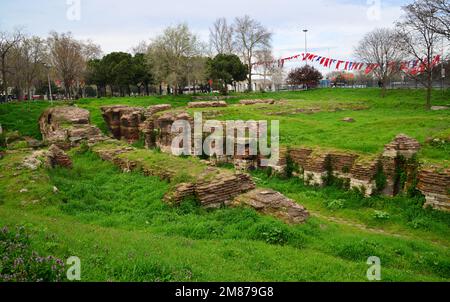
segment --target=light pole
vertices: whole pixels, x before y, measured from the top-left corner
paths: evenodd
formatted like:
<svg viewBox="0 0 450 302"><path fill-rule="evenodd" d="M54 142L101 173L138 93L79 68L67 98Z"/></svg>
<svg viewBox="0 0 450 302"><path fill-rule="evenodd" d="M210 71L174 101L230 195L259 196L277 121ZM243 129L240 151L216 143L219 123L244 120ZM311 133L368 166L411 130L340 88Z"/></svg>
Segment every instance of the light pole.
<svg viewBox="0 0 450 302"><path fill-rule="evenodd" d="M305 34L305 55L304 53L305 59L305 66L308 66L307 59L307 34L308 30L307 29L303 29L303 31ZM308 90L308 86L306 83L302 86L306 87L306 90Z"/></svg>
<svg viewBox="0 0 450 302"><path fill-rule="evenodd" d="M303 31L305 34L305 57L307 53L307 34L308 30L307 29L303 29ZM307 60L305 60L306 66L307 64Z"/></svg>
<svg viewBox="0 0 450 302"><path fill-rule="evenodd" d="M48 86L49 90L49 94L51 105L53 105L53 99L51 86L50 75L50 66L46 64L45 65L45 66L47 69Z"/></svg>

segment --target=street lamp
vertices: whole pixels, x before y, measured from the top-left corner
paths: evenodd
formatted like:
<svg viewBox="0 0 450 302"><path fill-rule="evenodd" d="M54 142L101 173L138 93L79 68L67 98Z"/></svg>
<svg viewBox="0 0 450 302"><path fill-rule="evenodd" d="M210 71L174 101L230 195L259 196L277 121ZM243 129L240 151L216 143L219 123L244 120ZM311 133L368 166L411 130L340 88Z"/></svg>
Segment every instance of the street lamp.
<svg viewBox="0 0 450 302"><path fill-rule="evenodd" d="M305 34L305 57L307 53L307 34L308 30L307 29L303 29L303 31ZM307 60L305 60L306 66L307 64Z"/></svg>
<svg viewBox="0 0 450 302"><path fill-rule="evenodd" d="M51 105L53 105L53 99L51 86L50 75L50 66L48 64L44 64L45 68L46 66L47 72L48 84L49 94Z"/></svg>

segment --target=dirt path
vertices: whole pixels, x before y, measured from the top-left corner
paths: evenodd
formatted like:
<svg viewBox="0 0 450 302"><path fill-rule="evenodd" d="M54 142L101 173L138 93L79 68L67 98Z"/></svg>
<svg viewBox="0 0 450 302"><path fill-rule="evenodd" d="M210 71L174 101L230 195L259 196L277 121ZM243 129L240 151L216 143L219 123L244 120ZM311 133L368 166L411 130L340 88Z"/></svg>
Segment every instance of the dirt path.
<svg viewBox="0 0 450 302"><path fill-rule="evenodd" d="M315 213L311 213L311 216L323 219L332 222L348 226L357 228L361 230L373 233L380 234L388 235L390 236L402 238L410 238L412 239L414 237L402 235L380 229L367 227L366 225L353 221L347 220L342 218L327 216L325 216L316 212Z"/></svg>

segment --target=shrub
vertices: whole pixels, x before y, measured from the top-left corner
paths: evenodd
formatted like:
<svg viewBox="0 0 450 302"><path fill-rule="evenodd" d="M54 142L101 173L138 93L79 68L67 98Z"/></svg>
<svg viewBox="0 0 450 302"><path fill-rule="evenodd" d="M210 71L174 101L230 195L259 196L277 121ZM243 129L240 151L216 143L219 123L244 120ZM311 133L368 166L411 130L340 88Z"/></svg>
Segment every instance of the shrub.
<svg viewBox="0 0 450 302"><path fill-rule="evenodd" d="M376 210L373 216L374 216L375 219L382 220L386 220L390 218L390 217L389 213L382 211L378 211Z"/></svg>
<svg viewBox="0 0 450 302"><path fill-rule="evenodd" d="M262 240L269 244L279 245L283 245L287 243L292 235L289 229L285 226L281 224L277 223L268 223L264 222L256 225L255 227L250 230L251 235L252 239L258 240Z"/></svg>
<svg viewBox="0 0 450 302"><path fill-rule="evenodd" d="M363 261L367 259L368 256L377 255L381 254L377 252L377 244L364 239L352 242L343 240L342 242L337 242L332 244L332 250L335 255L344 259L355 261Z"/></svg>
<svg viewBox="0 0 450 302"><path fill-rule="evenodd" d="M298 172L299 170L299 168L297 164L295 163L290 155L290 153L288 150L286 157L286 161L285 176L288 178L292 177L294 172Z"/></svg>
<svg viewBox="0 0 450 302"><path fill-rule="evenodd" d="M16 230L11 230L5 226L0 231L0 281L15 282L48 282L61 281L64 275L64 265L63 261L52 256L42 257L36 252L31 250L29 237L26 233L24 227L17 227Z"/></svg>
<svg viewBox="0 0 450 302"><path fill-rule="evenodd" d="M332 200L327 202L326 205L327 208L333 210L342 209L344 206L344 200L340 199L336 200Z"/></svg>
<svg viewBox="0 0 450 302"><path fill-rule="evenodd" d="M381 193L385 188L386 187L387 179L384 173L383 168L381 163L378 163L377 168L377 172L375 176L375 180L376 188L377 193Z"/></svg>

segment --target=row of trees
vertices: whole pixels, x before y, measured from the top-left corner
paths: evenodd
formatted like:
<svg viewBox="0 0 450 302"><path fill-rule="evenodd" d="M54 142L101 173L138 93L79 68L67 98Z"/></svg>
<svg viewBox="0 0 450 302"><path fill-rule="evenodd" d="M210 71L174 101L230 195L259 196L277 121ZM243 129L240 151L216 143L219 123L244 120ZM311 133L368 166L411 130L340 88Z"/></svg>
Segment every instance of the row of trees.
<svg viewBox="0 0 450 302"><path fill-rule="evenodd" d="M443 45L445 40L448 43L450 36L449 26L450 22L450 4L445 0L417 0L413 3L404 7L403 6L404 16L396 23L395 28L385 28L377 29L365 35L358 45L355 49L356 55L364 62L378 64L378 68L374 69L374 74L381 84L381 92L383 97L386 93L386 84L388 81L402 72L400 62L407 60L417 60L422 71L418 73L403 72L403 74L421 83L427 89L426 106L429 109L431 105L431 99L433 75L433 71L436 69L432 60L438 53L439 45Z"/></svg>
<svg viewBox="0 0 450 302"><path fill-rule="evenodd" d="M0 59L1 79L0 94L8 95L8 87L14 87L19 99L23 98L24 94L31 100L32 90L46 85L50 82L47 78L58 79L65 95L71 97L78 94L82 94L85 88L85 79L87 72L87 62L92 59L100 56L100 47L89 41L79 41L73 38L70 33L66 33L60 34L53 31L46 40L39 37L26 35L20 29L16 29L13 33L4 32L0 32Z"/></svg>
<svg viewBox="0 0 450 302"><path fill-rule="evenodd" d="M95 85L99 96L107 95L107 87L112 95L125 95L133 91L148 94L150 86L160 87L155 90L162 93L163 87L175 94L182 93L185 88L196 90L209 84L210 80L214 80L214 85L226 93L229 86L246 79L249 91L253 89L252 80L255 75L260 76L265 83L270 76L272 83L284 81L283 69L273 64L251 64L255 62L270 62L274 60L271 48L272 33L265 28L262 24L248 16L235 18L232 23L221 17L211 26L209 45L201 41L197 35L190 31L186 24L170 27L148 44L143 42L132 50L132 54L121 52L114 52L102 57L100 48L89 41L79 41L69 33L58 34L54 32L46 39L24 35L19 29L12 33L0 33L0 58L1 94L7 94L8 87L14 86L20 95L24 90L30 98L32 89L46 84L47 76L57 81L67 97L83 96L87 85ZM449 3L445 0L418 0L404 8L404 15L394 29L378 29L367 34L355 49L355 53L365 63L376 63L380 66L374 70L374 76L382 84L384 96L387 81L400 73L400 68L393 68L392 62L399 62L403 60L417 59L424 68L419 75L405 74L414 77L428 89L427 106L430 106L433 70L431 61L437 53L438 43L443 39L449 40ZM289 83L314 85L322 75L308 66L291 72L288 77Z"/></svg>
<svg viewBox="0 0 450 302"><path fill-rule="evenodd" d="M210 45L201 42L197 35L191 32L186 24L166 28L162 34L155 38L149 43L142 42L132 50L134 57L125 53L112 53L101 59L92 60L88 64L89 74L87 78L88 82L97 86L101 94L105 94L107 85L113 90L119 90L121 95L129 90L130 85L141 87L148 93L148 84L154 84L159 87L159 92L167 85L174 94L182 93L185 86L196 92L197 87L206 85L209 80L213 80L223 93L227 93L228 86L240 81L248 80L248 89L252 91L252 75L261 74L265 79L272 71L265 67L260 70L255 70L252 63L261 60L274 60L271 51L271 33L257 21L247 16L235 18L233 25L228 25L227 19L219 18L210 29Z"/></svg>
<svg viewBox="0 0 450 302"><path fill-rule="evenodd" d="M99 97L107 95L107 87L109 86L113 96L117 91L120 96L124 96L126 94L130 95L130 86L136 86L139 94L143 92L147 95L149 94L149 86L153 81L153 76L144 54L138 53L133 56L131 54L122 52L113 52L100 59L93 59L87 62L87 71L86 80L88 84L96 85L97 89L97 94Z"/></svg>

